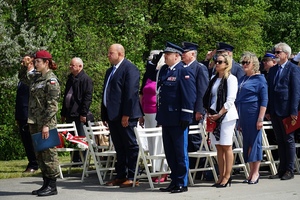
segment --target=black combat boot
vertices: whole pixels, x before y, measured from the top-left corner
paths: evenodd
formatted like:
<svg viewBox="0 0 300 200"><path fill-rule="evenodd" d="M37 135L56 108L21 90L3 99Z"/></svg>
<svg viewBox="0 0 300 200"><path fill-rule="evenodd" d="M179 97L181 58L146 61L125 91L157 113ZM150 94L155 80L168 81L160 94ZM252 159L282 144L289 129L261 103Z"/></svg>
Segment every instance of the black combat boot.
<svg viewBox="0 0 300 200"><path fill-rule="evenodd" d="M39 191L43 190L47 187L49 183L49 179L45 177L43 177L43 184L41 188L37 190L33 190L32 193L32 195L37 195Z"/></svg>
<svg viewBox="0 0 300 200"><path fill-rule="evenodd" d="M42 190L38 192L38 196L45 196L56 195L57 193L56 182L56 178L48 178L49 182L47 186Z"/></svg>

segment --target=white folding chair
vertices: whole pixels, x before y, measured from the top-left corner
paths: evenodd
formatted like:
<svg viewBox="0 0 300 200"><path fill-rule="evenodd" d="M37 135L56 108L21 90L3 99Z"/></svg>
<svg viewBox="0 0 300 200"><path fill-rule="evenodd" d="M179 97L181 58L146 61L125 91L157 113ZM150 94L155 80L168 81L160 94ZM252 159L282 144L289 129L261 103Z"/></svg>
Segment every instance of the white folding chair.
<svg viewBox="0 0 300 200"><path fill-rule="evenodd" d="M278 160L274 160L271 151L274 150L278 149L278 145L269 145L268 138L267 140L267 135L265 130L269 129L273 129L273 127L271 121L264 121L263 124L263 149L265 150L267 158L267 162L266 160L267 164L269 160L271 166L272 163L271 173L273 174L273 175L277 173L277 169L276 164L279 164L280 161ZM297 151L296 150L295 159L295 168L298 173L300 173L300 164L299 159L297 155ZM295 143L295 147L298 148L300 148L300 143Z"/></svg>
<svg viewBox="0 0 300 200"><path fill-rule="evenodd" d="M263 122L262 135L262 147L264 154L265 160L261 161L261 165L268 165L270 168L272 175L278 174L277 173L277 169L276 164L280 163L278 162L280 161L275 161L272 154L272 150L277 150L278 148L278 146L276 145L270 145L267 137L266 130L271 129L273 129L271 121L265 121Z"/></svg>
<svg viewBox="0 0 300 200"><path fill-rule="evenodd" d="M250 169L248 164L244 162L243 151L242 134L240 131L234 130L233 141L233 150L234 158L233 169L237 169L242 168L246 179L249 177L249 173ZM239 158L239 161L237 161L237 158Z"/></svg>
<svg viewBox="0 0 300 200"><path fill-rule="evenodd" d="M69 167L68 174L70 174L72 165L73 166L76 165L76 166L84 164L83 163L84 157L83 153L85 150L86 149L76 148L63 147L61 148L57 148L57 151L60 152L69 152L71 156L70 157L70 162L66 163L59 163L59 168L60 178L64 179L61 167ZM78 132L77 131L75 122L74 121L71 123L57 124L57 129L59 133L66 131L74 134L74 136L78 136ZM79 152L82 162L72 162L74 154L75 151Z"/></svg>
<svg viewBox="0 0 300 200"><path fill-rule="evenodd" d="M243 172L247 180L248 176L249 178L249 173L248 166L245 162L243 156L243 152L242 143L239 142L242 141L240 137L239 139L241 133L234 130L233 138L233 142L232 149L234 157L232 169L243 169ZM214 151L216 151L216 149L215 145L211 144L211 149ZM237 161L237 158L239 158L239 161ZM232 171L233 173L233 170Z"/></svg>
<svg viewBox="0 0 300 200"><path fill-rule="evenodd" d="M194 181L196 176L196 172L203 171L212 171L213 176L215 181L219 180L218 179L217 173L214 165L213 158L217 156L217 152L215 151L210 151L208 145L206 141L206 136L203 125L200 123L197 125L190 125L189 128L189 134L200 134L202 138L202 141L199 150L195 152L189 152L188 154L190 158L197 158L196 162L195 167L194 169L189 169L189 177L190 185L194 185ZM200 168L199 167L200 159L202 158L206 158L205 161L204 167ZM193 177L192 175L193 172Z"/></svg>
<svg viewBox="0 0 300 200"><path fill-rule="evenodd" d="M159 180L160 180L160 176L164 174L170 174L170 171L163 171L164 159L166 159L164 154L155 154L151 155L147 152L144 150L142 145L143 139L162 137L162 129L161 127L153 128L139 128L135 127L134 129L138 144L139 144L139 154L137 160L136 168L135 171L133 187L135 186L135 183L138 178L145 178L147 177L151 189L154 189L153 180L152 182L152 177L156 177L159 176ZM149 168L154 166L151 166L154 160L161 160L161 168L159 172L151 171ZM145 170L146 174L138 174L139 170L139 162L140 158L142 161L142 163L145 168ZM155 149L154 152L156 152Z"/></svg>
<svg viewBox="0 0 300 200"><path fill-rule="evenodd" d="M93 173L97 173L98 178L101 185L105 184L104 183L103 181L107 172L110 171L112 177L112 174L115 169L116 155L116 151L112 149L114 147L110 146L102 146L98 145L95 138L101 135L104 136L109 136L110 133L107 127L100 124L101 125L94 124L90 122L88 122L88 127L84 125L83 127L86 135L88 145L88 149L86 159L85 159L83 171L81 181L83 182L85 177L89 175L87 174ZM94 163L95 169L90 169L90 164L91 160Z"/></svg>

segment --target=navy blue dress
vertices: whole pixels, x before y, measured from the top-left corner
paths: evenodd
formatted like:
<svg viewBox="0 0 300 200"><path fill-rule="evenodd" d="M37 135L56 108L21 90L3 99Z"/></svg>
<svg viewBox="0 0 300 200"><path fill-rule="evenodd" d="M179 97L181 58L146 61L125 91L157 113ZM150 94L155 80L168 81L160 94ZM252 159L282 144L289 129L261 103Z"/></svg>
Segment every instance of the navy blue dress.
<svg viewBox="0 0 300 200"><path fill-rule="evenodd" d="M257 130L256 125L258 118L261 105L266 108L268 100L267 83L263 74L258 74L256 75L248 76L244 76L238 80L239 88L236 100L236 104L238 109L239 117L239 125L242 129L243 141L243 157L246 162L254 162L262 160L262 130ZM249 152L249 148L252 150Z"/></svg>

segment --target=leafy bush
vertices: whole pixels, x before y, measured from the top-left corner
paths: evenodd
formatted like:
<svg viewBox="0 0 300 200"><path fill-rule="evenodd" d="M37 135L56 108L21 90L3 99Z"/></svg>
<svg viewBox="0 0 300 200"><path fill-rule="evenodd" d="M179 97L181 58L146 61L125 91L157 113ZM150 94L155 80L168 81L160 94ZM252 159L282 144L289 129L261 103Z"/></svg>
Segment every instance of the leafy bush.
<svg viewBox="0 0 300 200"><path fill-rule="evenodd" d="M21 141L20 135L18 133L17 126L7 125L0 125L0 150L1 148L0 155L0 160L17 160L22 159L26 156L25 151L23 145Z"/></svg>

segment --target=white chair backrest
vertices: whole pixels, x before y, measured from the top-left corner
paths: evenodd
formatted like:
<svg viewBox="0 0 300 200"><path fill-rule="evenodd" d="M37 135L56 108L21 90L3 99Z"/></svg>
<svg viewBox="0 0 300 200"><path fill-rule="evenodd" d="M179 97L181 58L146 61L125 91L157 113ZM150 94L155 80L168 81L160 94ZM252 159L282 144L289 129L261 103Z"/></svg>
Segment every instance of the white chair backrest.
<svg viewBox="0 0 300 200"><path fill-rule="evenodd" d="M57 128L58 132L65 132L63 131L73 132L75 136L78 136L78 132L77 131L75 122L74 121L71 123L57 124Z"/></svg>
<svg viewBox="0 0 300 200"><path fill-rule="evenodd" d="M273 129L272 122L270 121L263 121L262 134L262 145L266 147L270 146L267 136L267 134L265 130L271 130Z"/></svg>
<svg viewBox="0 0 300 200"><path fill-rule="evenodd" d="M200 134L202 138L202 139L199 150L201 150L210 151L207 143L207 134L206 132L203 124L199 123L198 125L190 125L189 128L189 134Z"/></svg>
<svg viewBox="0 0 300 200"><path fill-rule="evenodd" d="M135 128L136 136L138 136L137 139L141 141L137 141L141 144L142 142L141 138L148 138L160 136L161 138L162 134L162 128L160 127L157 127L153 128Z"/></svg>
<svg viewBox="0 0 300 200"><path fill-rule="evenodd" d="M113 148L112 142L109 142L109 145L101 145L99 142L102 138L107 137L109 138L110 136L110 132L108 127L104 126L102 122L92 122L88 121L88 123L87 132L84 132L89 134L89 137L92 141L92 145L93 143L94 148L97 148L97 150L104 149L108 149L112 150Z"/></svg>

